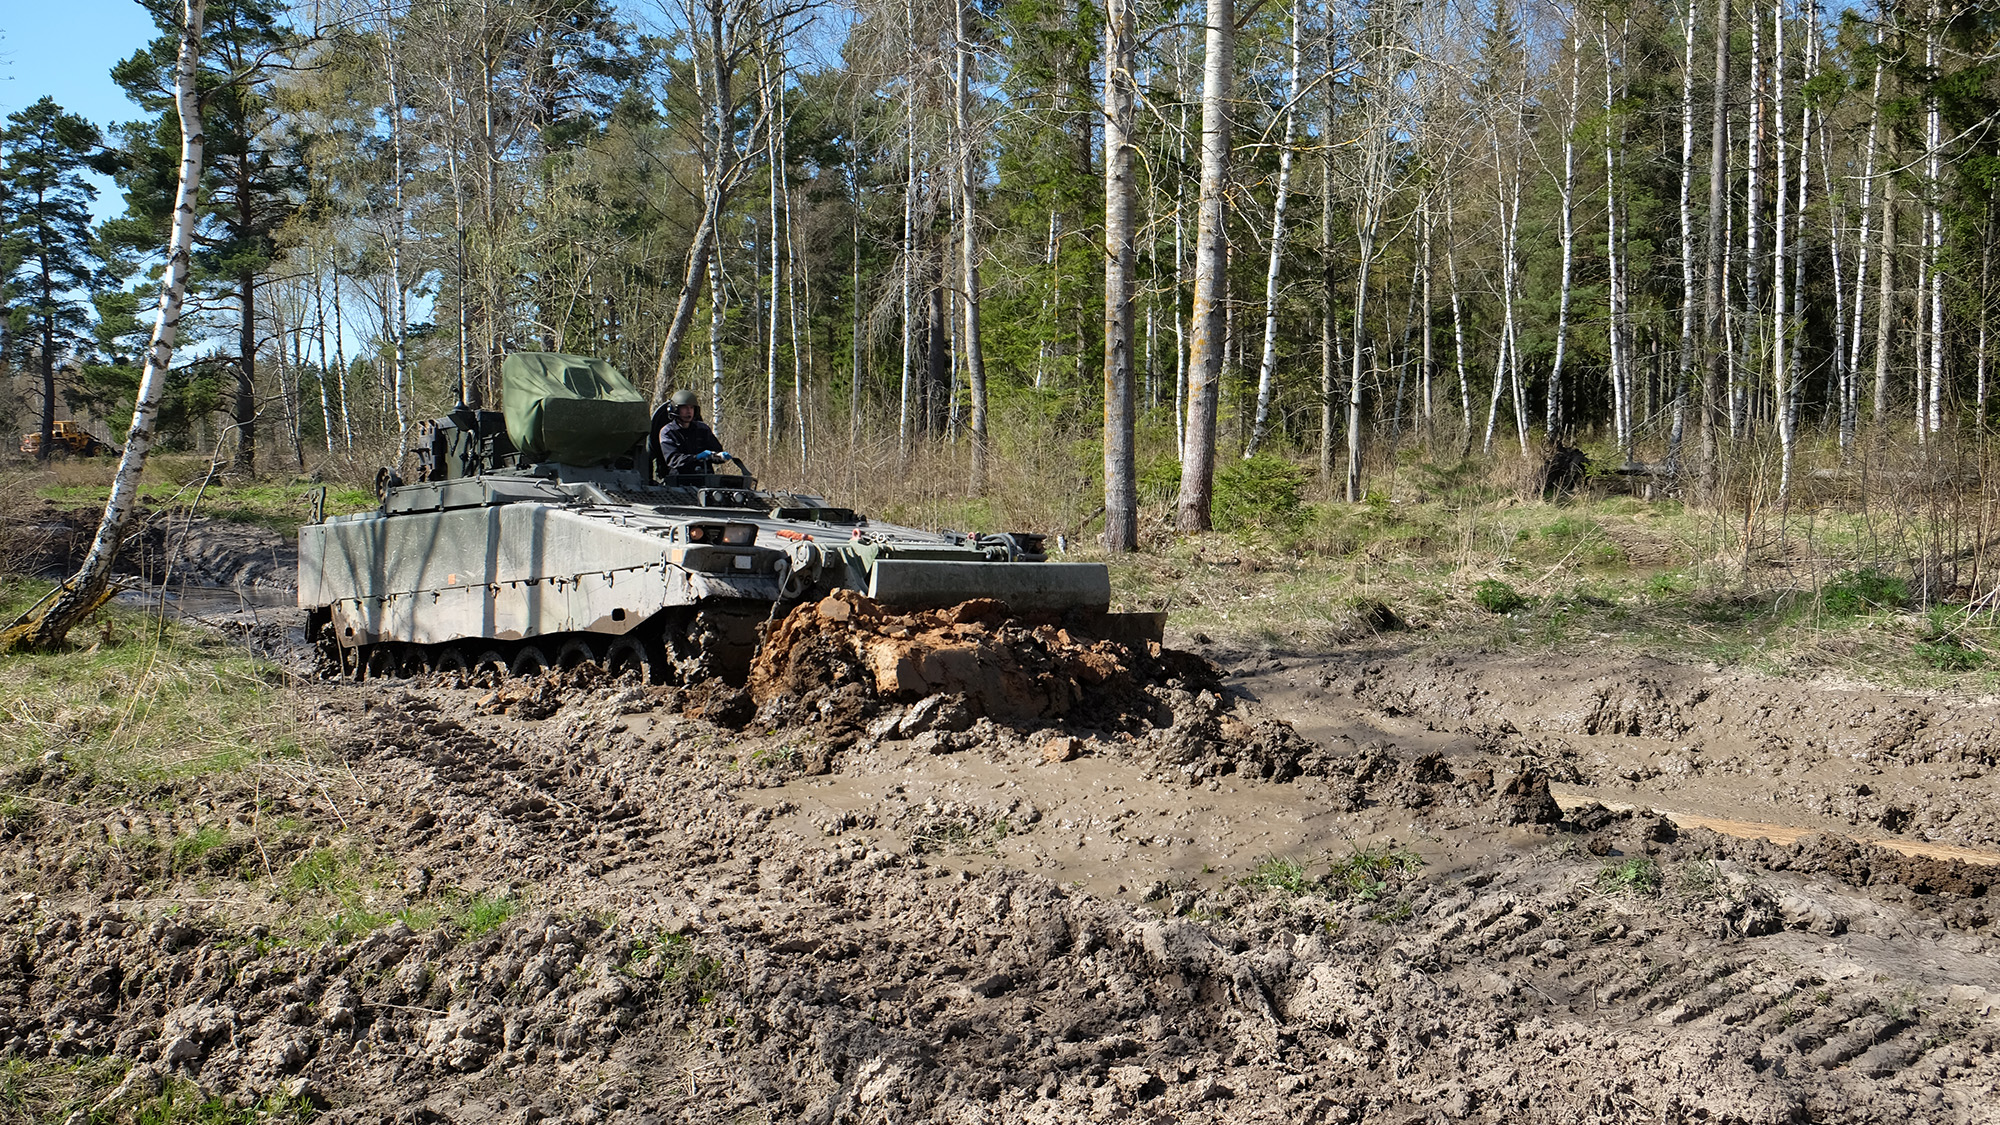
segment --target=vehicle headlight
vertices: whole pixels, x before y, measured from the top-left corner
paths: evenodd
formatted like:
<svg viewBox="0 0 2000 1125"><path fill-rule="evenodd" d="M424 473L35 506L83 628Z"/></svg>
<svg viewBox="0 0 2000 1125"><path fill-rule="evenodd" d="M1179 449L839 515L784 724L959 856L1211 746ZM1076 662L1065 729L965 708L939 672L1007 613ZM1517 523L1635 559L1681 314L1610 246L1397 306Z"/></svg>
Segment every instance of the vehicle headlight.
<svg viewBox="0 0 2000 1125"><path fill-rule="evenodd" d="M754 544L757 531L756 525L745 523L733 523L725 526L722 532L722 542L728 545L737 546L748 546Z"/></svg>

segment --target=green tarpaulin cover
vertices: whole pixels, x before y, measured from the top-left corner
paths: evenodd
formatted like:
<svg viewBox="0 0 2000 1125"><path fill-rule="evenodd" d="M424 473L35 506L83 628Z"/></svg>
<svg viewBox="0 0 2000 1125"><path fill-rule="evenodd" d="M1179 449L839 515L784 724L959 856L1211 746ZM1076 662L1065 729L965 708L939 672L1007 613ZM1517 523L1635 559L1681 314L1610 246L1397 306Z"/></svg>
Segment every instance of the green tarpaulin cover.
<svg viewBox="0 0 2000 1125"><path fill-rule="evenodd" d="M504 413L509 437L526 461L550 460L571 465L594 465L631 454L646 436L650 415L646 400L610 362L594 358L550 352L526 352L507 355L502 367Z"/></svg>

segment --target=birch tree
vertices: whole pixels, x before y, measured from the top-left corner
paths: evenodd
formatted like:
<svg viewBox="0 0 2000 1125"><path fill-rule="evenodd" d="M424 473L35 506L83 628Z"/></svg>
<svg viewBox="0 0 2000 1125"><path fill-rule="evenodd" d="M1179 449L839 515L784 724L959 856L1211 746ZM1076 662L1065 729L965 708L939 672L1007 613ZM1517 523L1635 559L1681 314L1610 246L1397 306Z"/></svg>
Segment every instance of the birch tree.
<svg viewBox="0 0 2000 1125"><path fill-rule="evenodd" d="M1227 261L1226 200L1230 166L1230 124L1228 103L1231 95L1236 32L1234 0L1207 0L1202 114L1200 191L1195 258L1196 273L1189 366L1188 418L1176 526L1182 533L1210 530L1219 384L1221 380L1226 309L1223 297Z"/></svg>
<svg viewBox="0 0 2000 1125"><path fill-rule="evenodd" d="M1284 124L1279 154L1279 168L1273 204L1265 293L1266 314L1258 379L1255 420L1243 453L1246 460L1256 455L1268 430L1277 356L1280 278L1285 242L1285 221L1296 132L1297 106L1300 98L1301 0L1294 0L1290 15L1290 57L1289 78L1283 117Z"/></svg>
<svg viewBox="0 0 2000 1125"><path fill-rule="evenodd" d="M1708 211L1706 222L1702 343L1705 358L1698 404L1698 425L1700 452L1700 494L1705 498L1714 498L1719 480L1720 458L1718 398L1725 391L1728 356L1723 334L1725 288L1724 265L1724 228L1727 217L1727 118L1730 72L1729 31L1730 0L1717 0L1712 99Z"/></svg>
<svg viewBox="0 0 2000 1125"><path fill-rule="evenodd" d="M146 457L156 436L157 414L173 359L187 287L197 218L197 196L202 180L205 137L197 86L206 0L183 0L172 88L181 138L181 159L166 257L167 268L130 427L101 520L85 560L77 572L64 581L40 614L0 634L0 650L23 647L48 649L63 644L72 629L108 600L113 567L133 512Z"/></svg>
<svg viewBox="0 0 2000 1125"><path fill-rule="evenodd" d="M712 305L720 300L718 264L713 261L724 213L733 192L754 169L767 118L756 112L747 128L738 126L739 118L758 103L740 101L734 80L736 72L755 51L784 36L803 7L787 2L764 8L758 0L663 0L661 9L668 23L685 39L692 53L690 67L702 114L691 140L700 164L699 209L671 317L658 354L651 397L655 405L664 402L706 280Z"/></svg>
<svg viewBox="0 0 2000 1125"><path fill-rule="evenodd" d="M964 288L962 344L965 356L970 400L971 490L974 495L983 494L988 485L988 390L981 321L982 312L976 199L978 150L972 136L969 71L973 57L968 18L972 0L955 0L954 97L953 101L956 174L960 204L960 270ZM1127 391L1129 396L1129 345L1127 341ZM1111 79L1107 63L1107 91ZM1112 151L1107 133L1107 155Z"/></svg>
<svg viewBox="0 0 2000 1125"><path fill-rule="evenodd" d="M1134 457L1134 284L1136 256L1133 216L1136 196L1131 136L1135 107L1133 16L1130 0L1106 0L1104 73L1105 171L1104 450L1105 523L1104 544L1108 551L1123 552L1137 549L1137 504Z"/></svg>

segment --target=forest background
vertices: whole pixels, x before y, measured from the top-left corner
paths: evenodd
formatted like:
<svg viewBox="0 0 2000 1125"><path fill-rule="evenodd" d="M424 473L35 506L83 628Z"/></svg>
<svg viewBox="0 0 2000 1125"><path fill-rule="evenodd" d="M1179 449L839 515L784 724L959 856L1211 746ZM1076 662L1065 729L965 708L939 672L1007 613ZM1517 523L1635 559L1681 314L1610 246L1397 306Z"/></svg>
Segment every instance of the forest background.
<svg viewBox="0 0 2000 1125"><path fill-rule="evenodd" d="M2000 13L1964 2L1837 10L1790 2L1133 4L676 0L617 8L590 0L397 0L299 5L213 0L202 48L202 113L207 143L188 318L160 419L163 445L217 457L238 473L368 478L456 400L492 404L505 353L543 348L606 356L654 394L697 386L725 437L769 478L858 495L918 494L951 520L1023 523L1123 549L1279 507L1315 490L1361 503L1483 474L1546 484L1552 449L1580 443L1597 469L1752 518L1869 477L1901 496L1985 479ZM4 414L24 433L72 416L117 442L136 387L173 199L180 140L170 92L177 11L148 0L162 33L113 69L133 119L91 123L44 99L8 117L0 141L0 263L5 275ZM114 177L124 205L95 222L90 171Z"/></svg>

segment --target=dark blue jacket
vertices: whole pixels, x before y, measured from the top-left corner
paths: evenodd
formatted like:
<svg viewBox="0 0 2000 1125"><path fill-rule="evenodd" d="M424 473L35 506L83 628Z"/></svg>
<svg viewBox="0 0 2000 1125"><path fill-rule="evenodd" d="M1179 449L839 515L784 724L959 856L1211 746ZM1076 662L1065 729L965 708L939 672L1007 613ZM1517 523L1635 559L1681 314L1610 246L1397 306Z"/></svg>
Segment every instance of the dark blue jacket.
<svg viewBox="0 0 2000 1125"><path fill-rule="evenodd" d="M709 425L698 417L690 423L682 424L677 418L668 422L659 432L660 453L668 475L696 474L706 471L706 467L696 461L695 455L703 451L718 453L725 451Z"/></svg>

